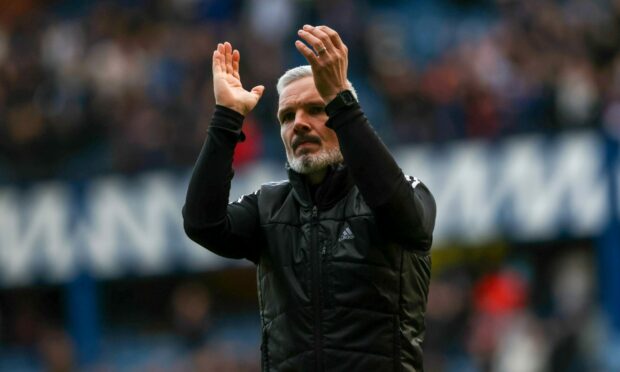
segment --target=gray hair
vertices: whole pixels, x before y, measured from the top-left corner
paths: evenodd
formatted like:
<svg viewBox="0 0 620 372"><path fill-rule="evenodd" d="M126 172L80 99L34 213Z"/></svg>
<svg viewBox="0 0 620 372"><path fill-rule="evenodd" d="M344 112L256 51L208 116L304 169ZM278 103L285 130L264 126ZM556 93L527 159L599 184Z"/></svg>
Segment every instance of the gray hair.
<svg viewBox="0 0 620 372"><path fill-rule="evenodd" d="M312 77L313 75L312 70L310 65L304 65L295 67L288 70L278 79L276 87L279 96L281 94L284 88L295 81L299 80L306 77ZM353 86L348 79L349 89L352 93L356 100L358 99L357 93Z"/></svg>

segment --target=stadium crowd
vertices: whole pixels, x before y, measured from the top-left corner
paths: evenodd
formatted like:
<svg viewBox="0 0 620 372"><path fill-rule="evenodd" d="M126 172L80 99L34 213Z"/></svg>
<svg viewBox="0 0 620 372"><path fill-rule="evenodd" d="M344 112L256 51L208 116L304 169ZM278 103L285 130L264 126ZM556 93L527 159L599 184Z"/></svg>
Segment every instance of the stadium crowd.
<svg viewBox="0 0 620 372"><path fill-rule="evenodd" d="M498 139L515 133L556 131L575 127L596 126L603 122L620 131L620 66L617 50L620 33L620 3L616 1L457 1L425 2L240 0L236 1L182 0L93 2L65 1L4 1L0 14L0 181L24 181L53 177L80 178L111 172L131 173L163 167L185 169L191 165L202 141L213 106L210 78L211 53L217 40L229 39L241 50L244 81L249 85L261 83L269 87L263 101L246 126L248 141L237 151L237 166L256 158L283 160L277 135L275 79L287 68L303 62L293 47L294 29L303 22L328 23L341 32L351 51L351 79L358 88L364 109L388 144L433 143L465 138Z"/></svg>
<svg viewBox="0 0 620 372"><path fill-rule="evenodd" d="M380 1L326 0L167 0L67 1L0 0L0 184L19 184L44 179L80 180L104 174L128 174L157 169L188 171L201 147L214 104L211 88L211 53L218 40L230 40L240 51L245 86L264 84L268 90L244 127L248 138L237 150L235 161L238 169L258 158L284 162L275 112L277 101L275 81L286 68L304 63L293 46L295 31L302 23L327 24L340 32L350 49L350 72L365 111L384 140L393 146L471 139L499 140L522 133L554 133L582 128L603 128L620 135L620 0L517 1L507 0ZM519 270L505 266L439 271L433 282L429 301L426 352L428 371L536 370L581 371L596 367L602 356L592 352L598 332L591 268L578 250L562 256L552 272L541 268L546 262L532 261ZM43 362L74 366L74 346L64 330L54 328L20 339L18 326L1 322L0 346L38 348ZM211 340L171 354L162 347L173 366L201 363L225 363L219 370L258 370L258 355L251 354L241 361L229 347ZM178 348L184 341L175 324L167 328ZM144 355L155 350L155 343L142 339ZM157 367L135 357L135 368ZM539 278L529 276L537 264ZM182 294L169 300L184 301ZM536 289L533 283L547 283Z"/></svg>

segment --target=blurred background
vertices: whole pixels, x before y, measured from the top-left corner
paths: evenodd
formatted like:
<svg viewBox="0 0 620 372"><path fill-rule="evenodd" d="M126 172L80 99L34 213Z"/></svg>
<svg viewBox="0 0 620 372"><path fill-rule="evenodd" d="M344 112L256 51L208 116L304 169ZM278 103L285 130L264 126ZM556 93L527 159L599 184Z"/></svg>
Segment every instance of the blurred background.
<svg viewBox="0 0 620 372"><path fill-rule="evenodd" d="M213 107L210 59L217 42L227 40L241 51L241 75L246 88L263 83L268 90L244 125L247 140L237 148L231 199L255 190L263 182L285 178L284 157L276 117L276 79L288 68L305 63L294 47L297 29L306 23L329 25L338 31L350 50L349 72L367 116L406 172L422 179L434 193L438 206L425 350L427 371L620 371L620 163L618 159L620 119L620 0L393 0L151 0L82 1L0 0L0 371L135 370L259 371L259 324L254 267L248 263L220 259L189 241L182 232L181 210L190 170L203 142Z"/></svg>

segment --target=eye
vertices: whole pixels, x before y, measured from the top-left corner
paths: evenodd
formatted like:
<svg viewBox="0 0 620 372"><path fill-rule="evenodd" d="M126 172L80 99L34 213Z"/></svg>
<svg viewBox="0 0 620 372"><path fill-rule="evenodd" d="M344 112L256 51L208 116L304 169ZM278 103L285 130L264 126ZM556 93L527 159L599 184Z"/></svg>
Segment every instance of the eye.
<svg viewBox="0 0 620 372"><path fill-rule="evenodd" d="M282 124L286 124L294 120L294 114L291 112L284 112L280 117L280 123Z"/></svg>
<svg viewBox="0 0 620 372"><path fill-rule="evenodd" d="M324 106L316 105L318 106L311 106L308 111L311 115L318 115L324 113Z"/></svg>

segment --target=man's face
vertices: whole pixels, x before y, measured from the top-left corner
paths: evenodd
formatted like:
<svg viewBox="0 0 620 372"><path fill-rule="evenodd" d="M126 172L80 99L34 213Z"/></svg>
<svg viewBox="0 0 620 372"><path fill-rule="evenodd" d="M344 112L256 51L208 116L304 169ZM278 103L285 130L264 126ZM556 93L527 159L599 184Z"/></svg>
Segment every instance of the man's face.
<svg viewBox="0 0 620 372"><path fill-rule="evenodd" d="M279 101L278 118L280 123L281 135L289 163L295 171L305 174L311 173L324 168L328 165L341 162L342 158L336 133L325 125L328 117L324 110L325 103L317 91L312 77L305 77L291 83L282 90Z"/></svg>

